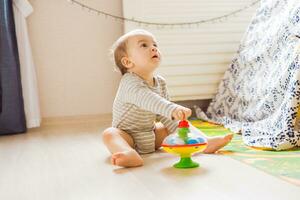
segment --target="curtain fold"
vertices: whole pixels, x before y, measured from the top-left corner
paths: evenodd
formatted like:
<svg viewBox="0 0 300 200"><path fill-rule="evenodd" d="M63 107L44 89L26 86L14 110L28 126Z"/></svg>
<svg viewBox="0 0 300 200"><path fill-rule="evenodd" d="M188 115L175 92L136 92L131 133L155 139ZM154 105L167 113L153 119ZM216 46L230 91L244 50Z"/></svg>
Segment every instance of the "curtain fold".
<svg viewBox="0 0 300 200"><path fill-rule="evenodd" d="M19 58L16 37L12 3L12 0L1 0L0 3L0 67L1 75L2 97L2 111L0 115L0 134L9 134L26 132L26 123L25 116L22 93L20 70Z"/></svg>

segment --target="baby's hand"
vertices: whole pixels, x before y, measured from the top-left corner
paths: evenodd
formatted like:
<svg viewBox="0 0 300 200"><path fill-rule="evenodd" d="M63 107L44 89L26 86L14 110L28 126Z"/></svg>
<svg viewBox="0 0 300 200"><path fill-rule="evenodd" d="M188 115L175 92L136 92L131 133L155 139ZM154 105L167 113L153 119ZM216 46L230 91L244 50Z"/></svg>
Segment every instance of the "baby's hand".
<svg viewBox="0 0 300 200"><path fill-rule="evenodd" d="M189 117L190 117L192 113L191 109L181 106L179 106L173 111L172 115L172 119L173 118L176 120L185 120Z"/></svg>

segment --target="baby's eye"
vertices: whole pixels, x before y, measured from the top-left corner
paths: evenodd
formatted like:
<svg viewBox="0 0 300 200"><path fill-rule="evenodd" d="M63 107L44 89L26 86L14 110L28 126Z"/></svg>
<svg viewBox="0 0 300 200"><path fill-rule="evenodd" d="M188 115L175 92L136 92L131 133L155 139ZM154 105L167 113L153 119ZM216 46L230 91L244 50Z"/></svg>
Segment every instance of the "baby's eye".
<svg viewBox="0 0 300 200"><path fill-rule="evenodd" d="M142 43L141 46L142 47L147 47L147 44L146 43Z"/></svg>
<svg viewBox="0 0 300 200"><path fill-rule="evenodd" d="M157 47L159 46L155 43L154 42L153 46Z"/></svg>

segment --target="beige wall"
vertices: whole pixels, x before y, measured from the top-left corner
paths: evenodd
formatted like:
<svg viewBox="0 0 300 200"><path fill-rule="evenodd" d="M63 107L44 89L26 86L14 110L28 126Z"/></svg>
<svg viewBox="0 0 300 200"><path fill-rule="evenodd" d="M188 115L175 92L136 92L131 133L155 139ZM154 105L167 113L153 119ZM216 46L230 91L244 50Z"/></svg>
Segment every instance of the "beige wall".
<svg viewBox="0 0 300 200"><path fill-rule="evenodd" d="M113 66L108 56L108 50L115 39L119 37L123 31L122 25L114 20L99 16L80 9L78 6L72 5L66 0L30 0L34 10L33 14L28 17L28 27L35 65L36 65L42 115L44 117L74 116L79 115L97 115L111 112L112 103L117 87L120 74L113 71ZM122 15L122 0L89 0L87 1L81 1L94 7L117 15Z"/></svg>

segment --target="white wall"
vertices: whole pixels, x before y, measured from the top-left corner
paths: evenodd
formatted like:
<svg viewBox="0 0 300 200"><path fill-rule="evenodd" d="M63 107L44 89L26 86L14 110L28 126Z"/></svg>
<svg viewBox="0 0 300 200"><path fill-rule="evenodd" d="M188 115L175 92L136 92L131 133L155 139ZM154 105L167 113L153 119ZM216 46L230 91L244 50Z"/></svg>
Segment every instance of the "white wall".
<svg viewBox="0 0 300 200"><path fill-rule="evenodd" d="M52 117L82 115L97 115L111 112L112 103L117 87L120 74L113 71L113 65L110 61L108 55L108 50L113 42L124 32L121 24L110 19L83 11L78 6L72 5L66 0L29 0L34 9L33 13L28 19L28 26L35 64L36 65L42 115L44 117ZM121 0L115 0L111 1L103 0L91 0L87 1L80 1L97 8L118 15L122 15L122 4Z"/></svg>

